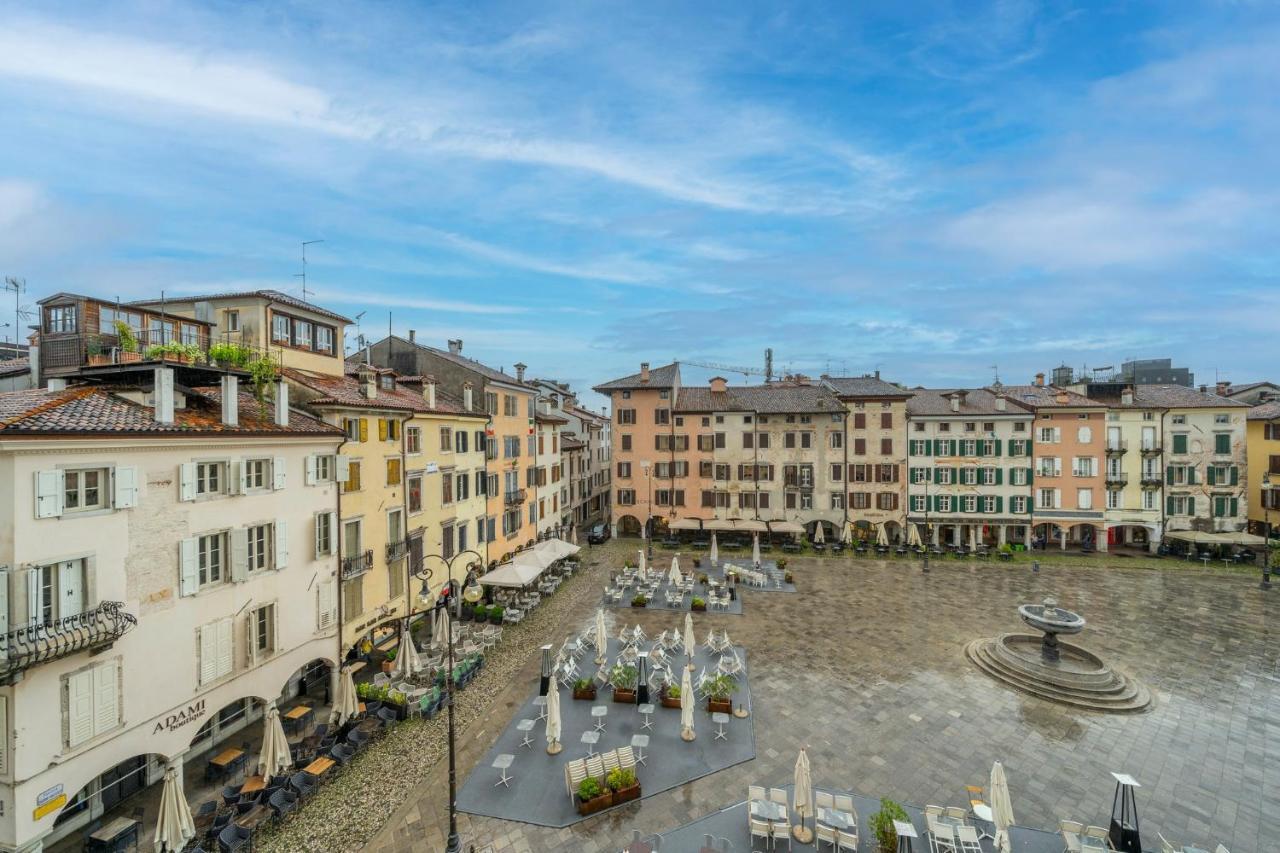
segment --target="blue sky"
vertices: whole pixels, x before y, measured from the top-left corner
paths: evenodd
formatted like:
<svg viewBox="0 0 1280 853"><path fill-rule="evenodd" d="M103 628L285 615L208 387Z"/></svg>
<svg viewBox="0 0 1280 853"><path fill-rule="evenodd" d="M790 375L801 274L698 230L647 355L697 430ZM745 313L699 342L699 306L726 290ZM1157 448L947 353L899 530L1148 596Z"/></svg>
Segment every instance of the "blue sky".
<svg viewBox="0 0 1280 853"><path fill-rule="evenodd" d="M1116 364L1125 357L1173 356L1204 380L1277 378L1280 9L1268 2L940 2L760 4L303 4L149 2L0 4L0 272L26 278L30 302L61 289L122 298L264 286L298 293L299 242L316 238L308 269L316 300L363 319L365 333L412 329L429 342L462 337L468 353L500 367L516 362L582 386L674 358L756 365L769 345L779 367L812 373L871 372L908 383L949 385L1020 381L1057 364Z"/></svg>

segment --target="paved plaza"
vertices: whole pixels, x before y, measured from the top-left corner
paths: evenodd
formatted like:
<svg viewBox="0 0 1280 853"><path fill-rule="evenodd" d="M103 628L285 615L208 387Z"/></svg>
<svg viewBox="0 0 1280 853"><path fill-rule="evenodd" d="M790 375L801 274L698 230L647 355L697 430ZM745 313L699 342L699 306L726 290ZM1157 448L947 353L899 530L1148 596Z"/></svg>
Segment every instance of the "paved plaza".
<svg viewBox="0 0 1280 853"><path fill-rule="evenodd" d="M1235 853L1280 849L1280 692L1277 688L1277 634L1266 627L1280 600L1259 590L1254 577L1162 568L1121 569L1051 565L1034 574L1027 565L938 563L924 576L917 561L792 558L797 595L752 595L744 617L701 616L698 631L724 626L751 657L756 759L569 827L554 829L483 817L462 819L478 851L616 850L634 827L648 833L669 831L743 800L748 784L774 784L790 778L798 748L808 745L816 784L914 804L964 805L966 784L985 784L993 759L1004 761L1018 824L1052 830L1061 817L1099 825L1107 820L1113 795L1112 770L1130 773L1142 783L1137 802L1148 846L1155 847L1157 830L1178 844L1225 845ZM1155 696L1150 711L1111 716L1078 711L1015 692L980 673L963 656L966 641L1020 628L1015 607L1051 595L1090 621L1078 642L1141 678ZM429 850L445 824L446 776L442 761L366 848L378 852ZM522 703L538 677L539 657L532 648L523 669L496 697L492 723L474 726L460 741L460 770L469 774ZM629 613L651 633L669 626L670 613ZM585 606L567 631L588 625L593 611Z"/></svg>

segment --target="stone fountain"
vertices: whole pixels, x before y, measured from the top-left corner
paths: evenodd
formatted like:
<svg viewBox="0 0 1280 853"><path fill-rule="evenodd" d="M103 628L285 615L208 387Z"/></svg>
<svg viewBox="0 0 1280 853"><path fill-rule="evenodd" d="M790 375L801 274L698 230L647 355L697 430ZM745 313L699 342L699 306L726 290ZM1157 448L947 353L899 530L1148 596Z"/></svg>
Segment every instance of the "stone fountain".
<svg viewBox="0 0 1280 853"><path fill-rule="evenodd" d="M1077 613L1060 607L1054 599L1046 598L1042 604L1022 604L1017 610L1023 622L1040 634L1006 633L994 638L975 640L966 646L965 653L973 663L990 676L1012 687L1050 701L1096 711L1130 712L1144 710L1150 704L1150 693L1142 684L1107 664L1099 657L1079 646L1059 640L1059 636L1074 636L1084 629L1087 621Z"/></svg>

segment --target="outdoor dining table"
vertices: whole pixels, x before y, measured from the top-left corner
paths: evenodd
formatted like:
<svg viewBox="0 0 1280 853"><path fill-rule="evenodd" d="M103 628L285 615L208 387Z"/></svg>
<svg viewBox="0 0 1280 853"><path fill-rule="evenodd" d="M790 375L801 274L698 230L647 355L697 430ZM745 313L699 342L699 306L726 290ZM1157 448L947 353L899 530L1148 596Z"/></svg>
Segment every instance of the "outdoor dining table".
<svg viewBox="0 0 1280 853"><path fill-rule="evenodd" d="M282 717L284 725L289 732L296 732L301 731L308 727L312 721L314 714L314 709L307 705L299 705L286 712Z"/></svg>
<svg viewBox="0 0 1280 853"><path fill-rule="evenodd" d="M773 821L780 821L787 819L787 807L783 804L777 803L767 800L752 800L749 804L749 811L751 816L761 819Z"/></svg>
<svg viewBox="0 0 1280 853"><path fill-rule="evenodd" d="M324 757L320 757L313 761L304 768L304 772L318 778L323 777L336 763L332 758Z"/></svg>
<svg viewBox="0 0 1280 853"><path fill-rule="evenodd" d="M247 755L243 750L233 747L228 747L207 762L211 770L211 775L221 778L234 771Z"/></svg>
<svg viewBox="0 0 1280 853"><path fill-rule="evenodd" d="M263 790L266 786L266 782L264 777L260 775L256 775L248 777L240 789L241 795L254 794Z"/></svg>
<svg viewBox="0 0 1280 853"><path fill-rule="evenodd" d="M1087 836L1081 835L1077 837L1080 843L1080 851L1110 851L1104 840Z"/></svg>
<svg viewBox="0 0 1280 853"><path fill-rule="evenodd" d="M265 805L256 805L243 815L235 819L235 823L241 827L252 831L256 830L258 826L273 816L273 810Z"/></svg>
<svg viewBox="0 0 1280 853"><path fill-rule="evenodd" d="M91 851L108 851L112 853L138 847L138 821L129 818L119 817L89 835L85 849Z"/></svg>
<svg viewBox="0 0 1280 853"><path fill-rule="evenodd" d="M856 826L856 822L854 817L849 813L839 810L824 807L817 810L817 820L823 824L843 830L853 830Z"/></svg>

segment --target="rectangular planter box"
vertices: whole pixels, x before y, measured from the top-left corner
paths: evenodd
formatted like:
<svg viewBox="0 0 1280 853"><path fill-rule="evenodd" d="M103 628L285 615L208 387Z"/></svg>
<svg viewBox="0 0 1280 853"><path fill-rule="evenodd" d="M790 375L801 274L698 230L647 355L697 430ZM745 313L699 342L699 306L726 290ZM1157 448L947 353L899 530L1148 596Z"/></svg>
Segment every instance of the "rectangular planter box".
<svg viewBox="0 0 1280 853"><path fill-rule="evenodd" d="M725 713L732 713L732 700L717 700L708 698L707 703L707 709L709 713L714 713L718 712Z"/></svg>
<svg viewBox="0 0 1280 853"><path fill-rule="evenodd" d="M661 699L661 706L665 708L671 708L679 710L681 706L679 698L673 698L669 696L663 696Z"/></svg>
<svg viewBox="0 0 1280 853"><path fill-rule="evenodd" d="M610 807L613 805L613 792L607 791L589 801L584 802L579 798L574 795L578 803L577 809L579 814L584 816L589 815Z"/></svg>
<svg viewBox="0 0 1280 853"><path fill-rule="evenodd" d="M612 792L613 801L613 805L617 805L640 798L641 794L641 787L638 782L629 788L618 790Z"/></svg>
<svg viewBox="0 0 1280 853"><path fill-rule="evenodd" d="M573 699L578 700L582 700L595 701L597 693L595 687L587 690L581 690L575 689L573 692Z"/></svg>
<svg viewBox="0 0 1280 853"><path fill-rule="evenodd" d="M613 694L612 701L618 703L635 704L636 700L636 690L630 690L614 689Z"/></svg>
<svg viewBox="0 0 1280 853"><path fill-rule="evenodd" d="M646 603L638 603L632 600L631 606L635 608L642 608L646 607Z"/></svg>
<svg viewBox="0 0 1280 853"><path fill-rule="evenodd" d="M707 608L705 603L701 604L691 604L691 610L694 612L705 612Z"/></svg>

